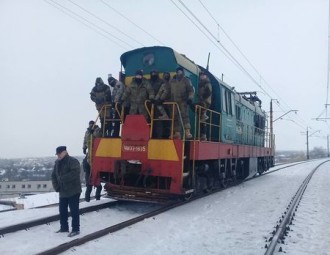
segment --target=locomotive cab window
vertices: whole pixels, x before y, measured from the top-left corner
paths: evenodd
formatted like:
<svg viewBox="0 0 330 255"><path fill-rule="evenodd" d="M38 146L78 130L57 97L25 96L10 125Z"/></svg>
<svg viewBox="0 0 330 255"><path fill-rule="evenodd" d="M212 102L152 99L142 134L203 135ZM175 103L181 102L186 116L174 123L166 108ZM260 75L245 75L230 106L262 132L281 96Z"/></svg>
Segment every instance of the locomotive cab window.
<svg viewBox="0 0 330 255"><path fill-rule="evenodd" d="M225 89L223 95L222 93L223 111L225 112L229 115L233 115L233 108L234 102L232 101L234 101L232 97L232 93L229 90Z"/></svg>

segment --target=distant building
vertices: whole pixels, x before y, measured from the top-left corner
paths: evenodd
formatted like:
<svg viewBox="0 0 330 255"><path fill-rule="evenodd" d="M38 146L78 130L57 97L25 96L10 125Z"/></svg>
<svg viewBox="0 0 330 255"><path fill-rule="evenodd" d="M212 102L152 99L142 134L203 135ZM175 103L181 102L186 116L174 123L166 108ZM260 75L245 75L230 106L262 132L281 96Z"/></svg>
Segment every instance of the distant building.
<svg viewBox="0 0 330 255"><path fill-rule="evenodd" d="M5 198L17 195L26 194L34 194L50 192L54 191L51 181L1 181L0 184L0 198Z"/></svg>

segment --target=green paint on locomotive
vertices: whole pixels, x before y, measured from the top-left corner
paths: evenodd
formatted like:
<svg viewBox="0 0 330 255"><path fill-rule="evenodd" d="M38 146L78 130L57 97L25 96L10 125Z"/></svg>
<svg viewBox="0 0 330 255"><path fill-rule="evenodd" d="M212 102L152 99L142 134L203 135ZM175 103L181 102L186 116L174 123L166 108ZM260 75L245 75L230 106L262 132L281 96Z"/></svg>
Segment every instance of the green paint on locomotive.
<svg viewBox="0 0 330 255"><path fill-rule="evenodd" d="M210 109L215 111L221 113L221 128L220 141L227 143L245 144L249 145L264 146L265 140L265 125L266 115L257 104L245 99L234 91L234 89L203 68L195 63L184 55L180 54L168 47L156 46L141 48L126 52L120 58L122 64L125 69L125 77L131 77L135 75L136 70L142 69L148 78L150 72L155 69L160 73L169 72L174 75L177 67L182 66L185 70L185 74L191 81L196 93L194 102L197 102L197 97L199 74L202 70L207 72L212 86L212 104ZM213 127L211 132L212 136L210 140L215 141L219 141L219 132L217 127ZM190 111L191 125L193 134L194 113ZM212 123L219 123L219 117L215 114L212 118Z"/></svg>

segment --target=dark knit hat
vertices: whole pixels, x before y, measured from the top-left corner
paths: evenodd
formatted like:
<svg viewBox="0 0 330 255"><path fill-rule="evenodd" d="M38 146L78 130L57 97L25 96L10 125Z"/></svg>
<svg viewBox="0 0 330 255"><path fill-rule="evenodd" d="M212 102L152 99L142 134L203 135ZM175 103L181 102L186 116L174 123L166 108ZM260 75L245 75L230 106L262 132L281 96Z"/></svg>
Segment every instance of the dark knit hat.
<svg viewBox="0 0 330 255"><path fill-rule="evenodd" d="M152 73L158 74L159 73L157 69L153 69L152 71L151 69L150 75L152 75Z"/></svg>
<svg viewBox="0 0 330 255"><path fill-rule="evenodd" d="M66 151L66 146L60 146L56 148L56 154L54 155L57 155L64 151Z"/></svg>
<svg viewBox="0 0 330 255"><path fill-rule="evenodd" d="M101 77L97 77L99 78L96 78L95 84L97 85L98 84L103 84L104 83Z"/></svg>
<svg viewBox="0 0 330 255"><path fill-rule="evenodd" d="M89 120L89 125L93 124L94 126L95 123L92 119L90 122Z"/></svg>
<svg viewBox="0 0 330 255"><path fill-rule="evenodd" d="M108 80L109 85L115 84L117 80L113 77L109 77Z"/></svg>
<svg viewBox="0 0 330 255"><path fill-rule="evenodd" d="M183 72L184 71L183 67L179 66L181 67L177 67L176 70L176 72L181 71Z"/></svg>
<svg viewBox="0 0 330 255"><path fill-rule="evenodd" d="M143 71L141 70L137 70L135 74L135 75L139 75L143 76Z"/></svg>

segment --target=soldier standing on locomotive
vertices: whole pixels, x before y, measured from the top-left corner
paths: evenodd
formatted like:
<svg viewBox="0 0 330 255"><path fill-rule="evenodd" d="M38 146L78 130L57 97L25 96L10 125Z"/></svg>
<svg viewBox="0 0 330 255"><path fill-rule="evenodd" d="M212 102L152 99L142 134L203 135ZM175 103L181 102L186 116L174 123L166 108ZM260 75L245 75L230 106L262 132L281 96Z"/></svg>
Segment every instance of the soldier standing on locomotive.
<svg viewBox="0 0 330 255"><path fill-rule="evenodd" d="M180 110L185 131L185 135L186 139L191 139L192 135L190 131L191 127L190 122L188 105L191 105L194 97L194 89L189 78L184 75L184 70L181 66L176 69L176 76L172 79L170 83L171 97L171 101L176 102L178 105ZM178 113L176 112L174 119L174 134L173 138L177 139L181 138L180 130L181 130Z"/></svg>
<svg viewBox="0 0 330 255"><path fill-rule="evenodd" d="M206 73L205 72L201 72L200 74L200 78L198 86L198 97L199 101L198 104L203 107L208 109L210 107L212 98L212 87L209 79ZM206 132L206 127L205 123L201 123L200 126L200 131L201 135L200 139L205 141L206 139L207 141ZM206 114L206 110L205 109L201 109L200 114L200 121L204 122L209 118Z"/></svg>
<svg viewBox="0 0 330 255"><path fill-rule="evenodd" d="M149 117L146 109L144 104L146 100L150 100L154 99L154 91L151 86L148 80L143 77L143 71L141 70L137 70L135 76L132 80L131 84L125 88L125 90L121 99L123 101L130 104L130 109L129 114L140 114L144 115L147 121L149 121Z"/></svg>
<svg viewBox="0 0 330 255"><path fill-rule="evenodd" d="M122 102L121 101L121 98L124 92L125 86L121 81L119 81L110 75L109 74L108 81L109 85L113 88L111 96L113 104ZM120 122L119 121L115 121L111 124L113 129L111 132L111 136L114 137L119 137L120 126ZM119 119L119 115L115 109L112 109L112 117L115 119Z"/></svg>
<svg viewBox="0 0 330 255"><path fill-rule="evenodd" d="M150 84L154 91L154 94L157 95L161 87L164 82L159 76L159 72L156 70L152 70L150 73L150 81L149 79ZM155 138L161 138L163 133L163 123L162 123L159 121L155 121L154 124L153 132L152 136ZM154 118L158 120L161 115L161 114L158 110L158 108L157 106L154 112ZM151 102L156 105L156 100L152 98Z"/></svg>
<svg viewBox="0 0 330 255"><path fill-rule="evenodd" d="M109 86L105 84L104 83L103 81L99 76L96 80L95 85L92 89L90 93L90 97L93 102L95 102L96 108L98 110L100 117L102 133L104 130L106 136L110 136L110 131L111 133L110 126L108 122L109 121L104 121L104 118L107 119L111 118L110 113L110 108L101 108L106 105L111 105L111 91Z"/></svg>

